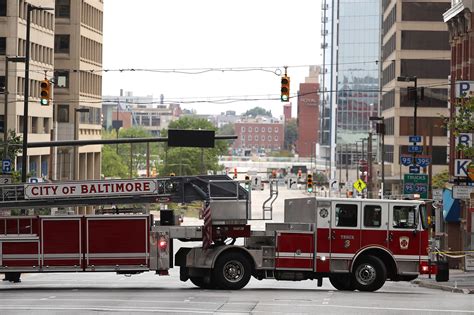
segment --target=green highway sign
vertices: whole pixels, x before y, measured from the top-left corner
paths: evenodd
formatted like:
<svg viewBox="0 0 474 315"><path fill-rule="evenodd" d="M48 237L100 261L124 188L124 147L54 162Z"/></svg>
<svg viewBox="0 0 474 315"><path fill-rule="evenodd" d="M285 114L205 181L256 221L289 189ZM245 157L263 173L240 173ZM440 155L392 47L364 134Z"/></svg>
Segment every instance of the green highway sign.
<svg viewBox="0 0 474 315"><path fill-rule="evenodd" d="M426 174L404 174L403 194L420 194L420 198L423 199L427 199L428 197L428 175Z"/></svg>

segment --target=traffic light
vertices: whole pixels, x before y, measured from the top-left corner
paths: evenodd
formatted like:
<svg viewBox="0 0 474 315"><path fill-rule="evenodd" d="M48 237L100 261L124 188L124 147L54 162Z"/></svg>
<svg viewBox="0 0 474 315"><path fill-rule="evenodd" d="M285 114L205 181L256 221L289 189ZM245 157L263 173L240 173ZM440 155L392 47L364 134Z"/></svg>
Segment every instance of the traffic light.
<svg viewBox="0 0 474 315"><path fill-rule="evenodd" d="M233 179L237 179L238 175L237 168L234 168L234 174Z"/></svg>
<svg viewBox="0 0 474 315"><path fill-rule="evenodd" d="M290 89L290 79L288 76L284 75L281 79L281 101L283 102L287 102L289 101Z"/></svg>
<svg viewBox="0 0 474 315"><path fill-rule="evenodd" d="M307 191L310 193L314 192L313 191L313 181L312 174L307 174Z"/></svg>
<svg viewBox="0 0 474 315"><path fill-rule="evenodd" d="M250 186L250 178L247 174L245 177L245 189L248 190L249 190Z"/></svg>
<svg viewBox="0 0 474 315"><path fill-rule="evenodd" d="M41 81L40 86L41 91L40 92L40 104L43 106L48 106L50 101L51 95L51 84L47 79L43 79L45 80Z"/></svg>

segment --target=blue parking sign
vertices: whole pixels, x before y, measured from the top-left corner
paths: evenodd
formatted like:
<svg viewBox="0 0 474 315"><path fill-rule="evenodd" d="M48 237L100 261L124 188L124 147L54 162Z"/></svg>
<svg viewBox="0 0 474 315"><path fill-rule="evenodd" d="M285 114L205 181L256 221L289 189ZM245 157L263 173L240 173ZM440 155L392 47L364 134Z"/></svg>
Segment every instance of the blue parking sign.
<svg viewBox="0 0 474 315"><path fill-rule="evenodd" d="M3 159L5 160L2 160L2 173L11 173L12 170L11 165L12 165L11 160L7 159Z"/></svg>

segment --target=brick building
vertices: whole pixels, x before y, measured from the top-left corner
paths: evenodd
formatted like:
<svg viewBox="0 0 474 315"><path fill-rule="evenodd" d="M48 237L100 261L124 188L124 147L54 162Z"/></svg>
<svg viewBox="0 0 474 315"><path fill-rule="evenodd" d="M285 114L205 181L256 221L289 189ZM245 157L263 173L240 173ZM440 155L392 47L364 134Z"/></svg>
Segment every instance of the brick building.
<svg viewBox="0 0 474 315"><path fill-rule="evenodd" d="M247 119L241 120L235 123L235 132L238 136L238 139L234 141L233 148L235 150L251 149L255 153L267 152L274 150L280 150L283 148L284 138L284 124L279 120L275 118L265 117L258 117L254 119Z"/></svg>
<svg viewBox="0 0 474 315"><path fill-rule="evenodd" d="M308 157L315 156L316 144L318 142L319 122L319 78L320 68L313 65L310 69L310 75L306 77L305 82L300 84L298 95L297 112L297 120L298 138L296 144L296 150L300 157Z"/></svg>

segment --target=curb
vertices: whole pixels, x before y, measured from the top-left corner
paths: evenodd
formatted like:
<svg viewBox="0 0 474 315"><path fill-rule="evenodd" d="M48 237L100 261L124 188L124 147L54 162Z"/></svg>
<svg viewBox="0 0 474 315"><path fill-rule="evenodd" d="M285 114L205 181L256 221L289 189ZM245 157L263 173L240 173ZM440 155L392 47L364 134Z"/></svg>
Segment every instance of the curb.
<svg viewBox="0 0 474 315"><path fill-rule="evenodd" d="M434 289L438 289L454 293L470 294L474 294L474 289L462 288L456 288L448 285L444 285L436 283L428 282L421 280L413 280L411 283L415 284L421 287L424 287Z"/></svg>

